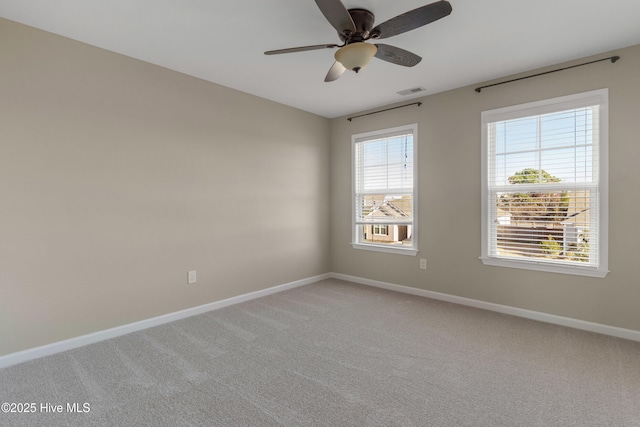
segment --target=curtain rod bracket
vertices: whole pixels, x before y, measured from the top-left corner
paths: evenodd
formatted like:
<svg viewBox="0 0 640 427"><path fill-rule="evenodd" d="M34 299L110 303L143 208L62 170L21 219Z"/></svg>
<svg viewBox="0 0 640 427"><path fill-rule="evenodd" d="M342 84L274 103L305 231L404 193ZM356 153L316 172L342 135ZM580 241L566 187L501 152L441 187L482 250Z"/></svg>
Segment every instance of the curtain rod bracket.
<svg viewBox="0 0 640 427"><path fill-rule="evenodd" d="M613 63L617 62L620 58L620 56L610 56L612 57L605 58L584 63L553 70L527 76L509 80L484 86L479 87L474 90L479 93L480 93L482 89L513 82L531 78L569 69L591 64L595 63L609 60Z"/></svg>

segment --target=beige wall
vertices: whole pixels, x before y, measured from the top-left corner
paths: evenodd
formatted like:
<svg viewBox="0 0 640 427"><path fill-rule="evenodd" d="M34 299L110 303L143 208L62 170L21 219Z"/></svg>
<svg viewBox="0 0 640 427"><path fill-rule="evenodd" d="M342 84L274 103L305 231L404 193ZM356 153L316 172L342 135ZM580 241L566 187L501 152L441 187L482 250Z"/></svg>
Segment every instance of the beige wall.
<svg viewBox="0 0 640 427"><path fill-rule="evenodd" d="M601 63L476 92L470 87L422 98L422 107L411 107L353 120L329 120L167 70L0 19L0 344L2 355L184 309L331 271L616 326L640 330L640 289L637 265L640 237L637 219L640 212L640 142L640 85L636 75L640 65L640 46L616 51L623 57L617 64ZM480 263L480 111L595 89L610 88L610 273L605 280L484 266ZM355 250L350 247L350 135L410 123L419 123L419 223L420 255L413 257ZM198 270L198 284L186 285L187 270ZM419 258L428 258L428 270L419 270Z"/></svg>
<svg viewBox="0 0 640 427"><path fill-rule="evenodd" d="M422 107L409 107L348 121L342 118L332 120L332 268L334 272L403 285L630 329L640 330L640 270L637 265L640 254L640 195L640 79L640 46L615 51L622 57L617 63L604 62L486 89L479 93L468 87L422 98ZM610 88L610 218L609 275L602 279L484 266L480 260L480 114L485 110L592 90ZM415 257L357 250L350 246L351 227L350 218L350 135L418 122L419 222L419 255ZM419 257L428 259L428 270L419 270ZM591 59L599 59L610 55L604 54Z"/></svg>
<svg viewBox="0 0 640 427"><path fill-rule="evenodd" d="M328 272L329 266L329 120L145 63L0 19L0 355L38 346ZM186 285L188 270L197 270L198 284Z"/></svg>

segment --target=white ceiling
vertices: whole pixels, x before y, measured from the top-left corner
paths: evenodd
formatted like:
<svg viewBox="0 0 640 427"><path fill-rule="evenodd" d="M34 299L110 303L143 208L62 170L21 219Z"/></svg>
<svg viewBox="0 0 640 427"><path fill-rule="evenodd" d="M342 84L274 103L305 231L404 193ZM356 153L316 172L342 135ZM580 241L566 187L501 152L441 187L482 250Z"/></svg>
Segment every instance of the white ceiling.
<svg viewBox="0 0 640 427"><path fill-rule="evenodd" d="M263 51L291 47L340 42L334 29L325 19L313 0L0 0L0 16L38 28L320 115L331 118L410 99L395 92L419 86L426 88L419 96L443 91L640 43L640 0L449 0L454 10L451 15L426 26L383 41L423 56L422 62L413 68L400 67L374 58L368 67L357 74L347 71L337 82L325 83L324 78L333 61L333 50L328 49L265 57ZM433 0L342 0L347 8L366 8L376 15L376 24L428 3Z"/></svg>

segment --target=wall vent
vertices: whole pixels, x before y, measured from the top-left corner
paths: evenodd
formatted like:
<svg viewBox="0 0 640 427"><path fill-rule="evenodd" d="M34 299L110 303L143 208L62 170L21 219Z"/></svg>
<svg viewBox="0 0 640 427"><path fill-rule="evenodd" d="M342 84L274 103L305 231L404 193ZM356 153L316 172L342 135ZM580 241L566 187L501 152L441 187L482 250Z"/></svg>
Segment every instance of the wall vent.
<svg viewBox="0 0 640 427"><path fill-rule="evenodd" d="M415 87L413 88L412 88L404 90L397 92L398 95L404 96L413 94L425 91L427 90L423 87Z"/></svg>

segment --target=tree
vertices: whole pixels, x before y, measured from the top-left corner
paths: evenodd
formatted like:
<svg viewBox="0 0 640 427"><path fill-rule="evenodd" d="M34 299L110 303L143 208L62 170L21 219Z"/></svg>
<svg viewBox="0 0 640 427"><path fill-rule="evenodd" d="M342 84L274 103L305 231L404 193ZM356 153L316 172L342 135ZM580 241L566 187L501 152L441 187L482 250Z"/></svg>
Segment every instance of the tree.
<svg viewBox="0 0 640 427"><path fill-rule="evenodd" d="M559 222L566 219L569 203L569 198L566 192L550 191L552 192L534 191L536 192L519 192L507 193L500 196L498 200L498 207L504 211L510 213L512 221L537 222ZM561 182L560 178L554 176L545 171L531 168L526 168L518 172L508 178L509 183L516 185L525 184L548 183Z"/></svg>
<svg viewBox="0 0 640 427"><path fill-rule="evenodd" d="M531 168L526 168L521 171L515 173L515 175L509 177L508 180L510 184L542 183L559 182L561 181L560 178L553 176L544 170L540 170Z"/></svg>

